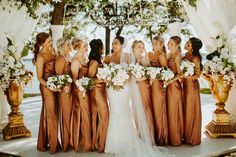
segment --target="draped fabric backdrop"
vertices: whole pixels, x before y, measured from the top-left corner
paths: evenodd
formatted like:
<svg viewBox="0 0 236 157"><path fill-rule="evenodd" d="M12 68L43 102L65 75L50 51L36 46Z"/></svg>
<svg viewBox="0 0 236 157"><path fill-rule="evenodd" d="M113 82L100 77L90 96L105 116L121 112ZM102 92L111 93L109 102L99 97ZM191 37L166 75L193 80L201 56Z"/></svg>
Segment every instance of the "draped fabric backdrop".
<svg viewBox="0 0 236 157"><path fill-rule="evenodd" d="M3 47L5 47L7 43L5 32L10 33L14 36L16 44L18 48L18 54L16 55L20 55L20 53L24 46L24 44L28 39L32 33L38 21L38 19L34 19L30 18L26 12L27 8L23 7L19 10L15 7L10 7L10 2L7 0L2 0L1 4L5 7L4 11L1 6L0 9L0 60L2 56L2 51ZM3 92L1 88L0 90L0 130L1 130L3 126L7 121L7 115L9 111L9 106L6 100L6 97ZM43 8L42 6L37 10L37 15L40 16Z"/></svg>
<svg viewBox="0 0 236 157"><path fill-rule="evenodd" d="M183 0L178 0L183 3L186 11L191 23L193 26L199 38L203 41L206 46L211 46L216 45L210 37L214 37L219 33L217 27L215 26L216 24L220 25L223 32L227 34L235 25L236 27L236 1L234 0L201 0L197 1L197 9L194 8L186 4L187 3ZM232 88L229 94L229 98L227 102L226 103L226 109L231 113L234 123L236 123L236 96L235 98L236 92L236 83L235 83ZM236 54L232 54L232 58L236 56Z"/></svg>

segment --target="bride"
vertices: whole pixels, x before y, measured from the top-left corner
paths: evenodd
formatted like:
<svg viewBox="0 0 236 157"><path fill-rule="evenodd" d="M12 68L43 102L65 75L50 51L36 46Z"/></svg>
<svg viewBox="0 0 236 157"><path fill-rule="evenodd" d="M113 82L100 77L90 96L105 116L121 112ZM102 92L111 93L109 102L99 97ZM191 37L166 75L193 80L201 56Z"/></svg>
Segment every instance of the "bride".
<svg viewBox="0 0 236 157"><path fill-rule="evenodd" d="M108 89L108 94L110 109L110 117L108 126L106 142L105 151L107 153L114 153L120 157L157 157L166 157L171 156L164 148L153 146L152 145L151 137L145 113L143 107L138 85L137 84L135 78L131 77L124 87L118 91L114 90L111 88ZM104 63L108 64L112 62L116 64L121 64L124 66L128 66L131 62L135 64L135 58L133 54L123 53L122 49L124 42L124 38L118 35L113 41L112 46L113 54L105 58Z"/></svg>
<svg viewBox="0 0 236 157"><path fill-rule="evenodd" d="M130 99L131 99L129 94L130 92L129 83L126 83L126 84L123 88L118 91L114 90L113 90L111 86L108 90L108 94L110 109L110 114L108 127L107 134L105 150L106 153L118 153L125 152L128 144L130 146L134 132L134 127L132 121L131 122L132 116L130 110ZM127 60L126 60L122 58L126 58L122 52L121 54L122 48L122 46L124 42L124 38L120 36L118 36L113 40L112 45L112 49L113 53L105 58L104 63L108 64L112 62L116 64L126 63L126 65L128 65Z"/></svg>

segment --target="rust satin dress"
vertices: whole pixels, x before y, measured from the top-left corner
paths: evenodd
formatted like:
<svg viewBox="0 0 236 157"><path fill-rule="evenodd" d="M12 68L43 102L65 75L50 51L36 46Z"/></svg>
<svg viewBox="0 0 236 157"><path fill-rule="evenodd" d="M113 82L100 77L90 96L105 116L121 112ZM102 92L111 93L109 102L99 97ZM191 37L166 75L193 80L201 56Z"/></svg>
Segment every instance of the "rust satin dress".
<svg viewBox="0 0 236 157"><path fill-rule="evenodd" d="M104 152L105 147L106 137L108 125L109 115L109 111L106 92L106 83L102 82L100 83L96 83L95 82L94 87L90 93L91 108L92 114L92 144L93 150L97 150L100 152ZM93 78L96 79L96 78L97 77Z"/></svg>
<svg viewBox="0 0 236 157"><path fill-rule="evenodd" d="M62 147L63 151L67 151L70 146L70 139L71 135L70 126L71 122L72 104L72 99L71 84L70 84L66 86L70 87L69 88L69 93L61 92L58 94L58 98L59 112L60 124L61 142ZM70 62L66 62L66 65L65 63L63 74L67 74L71 76L71 64Z"/></svg>
<svg viewBox="0 0 236 157"><path fill-rule="evenodd" d="M182 92L182 88L181 84L179 80L176 80L167 86L167 107L168 119L169 139L169 144L175 146L181 145L182 143L183 135L184 131L183 114ZM177 74L177 69L175 61L175 58L169 58L168 61L168 67L175 73L173 74Z"/></svg>
<svg viewBox="0 0 236 157"><path fill-rule="evenodd" d="M153 110L155 129L155 134L156 144L159 145L168 145L168 121L167 117L166 98L166 92L164 88L163 87L163 81L159 80L154 80L152 84L152 96ZM151 66L156 67L161 67L161 66L159 62L159 57L161 53L157 53L159 54L154 56L150 56L150 62Z"/></svg>
<svg viewBox="0 0 236 157"><path fill-rule="evenodd" d="M91 133L92 135L91 128L91 112L89 100L89 90L84 93L80 91L79 90L74 83L72 88L73 96L73 102L72 113L71 128L72 134L71 138L71 142L73 146L75 151L90 151L91 149ZM79 70L78 79L82 77L83 76L87 76L88 71L88 67L81 64L81 68Z"/></svg>
<svg viewBox="0 0 236 157"><path fill-rule="evenodd" d="M54 153L58 150L60 145L58 139L58 114L57 97L57 93L56 93L52 91L48 88L40 84L40 90L42 97L42 107L40 119L37 148L40 151L46 151L49 144L50 148L50 153ZM43 76L46 81L50 76L55 75L55 58L54 60L48 61L46 60L44 64L44 69Z"/></svg>
<svg viewBox="0 0 236 157"><path fill-rule="evenodd" d="M201 109L199 85L198 79L193 79L183 78L183 82L184 100L184 104L185 130L185 134L184 139L186 144L195 145L197 145L201 143L201 128L202 120ZM185 57L184 59L186 59L192 62L192 57L188 58Z"/></svg>

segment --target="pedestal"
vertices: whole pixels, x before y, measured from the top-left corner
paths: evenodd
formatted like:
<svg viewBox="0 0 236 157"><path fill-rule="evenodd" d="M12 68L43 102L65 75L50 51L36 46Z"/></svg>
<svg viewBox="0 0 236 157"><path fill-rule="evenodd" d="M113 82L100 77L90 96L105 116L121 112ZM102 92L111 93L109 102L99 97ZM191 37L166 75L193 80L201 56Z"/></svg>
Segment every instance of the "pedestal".
<svg viewBox="0 0 236 157"><path fill-rule="evenodd" d="M7 115L9 116L9 122L5 128L4 128L2 132L3 132L3 136L4 140L10 140L14 138L25 137L30 137L31 135L30 131L26 128L23 122L23 114L19 113L21 114L15 115L10 115L12 114Z"/></svg>

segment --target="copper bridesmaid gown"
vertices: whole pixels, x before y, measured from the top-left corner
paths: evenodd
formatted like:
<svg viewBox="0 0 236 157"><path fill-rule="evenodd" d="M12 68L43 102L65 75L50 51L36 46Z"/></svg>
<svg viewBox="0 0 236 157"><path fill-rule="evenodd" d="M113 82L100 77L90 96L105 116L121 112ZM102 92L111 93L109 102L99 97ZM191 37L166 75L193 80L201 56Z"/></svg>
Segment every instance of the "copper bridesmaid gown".
<svg viewBox="0 0 236 157"><path fill-rule="evenodd" d="M193 145L197 145L201 143L201 125L202 121L201 108L200 98L199 83L197 79L190 79L184 78L183 81L184 100L184 104L185 126L185 137L184 135L185 143L188 144ZM192 61L192 58L190 58L189 61Z"/></svg>
<svg viewBox="0 0 236 157"><path fill-rule="evenodd" d="M40 119L37 148L40 151L46 151L47 149L48 143L50 147L50 153L54 153L59 149L58 132L58 111L56 93L55 93L46 87L40 84L40 89L42 97L42 107ZM46 81L50 76L55 75L55 60L51 60L53 61L45 61L44 65L44 69L43 76Z"/></svg>
<svg viewBox="0 0 236 157"><path fill-rule="evenodd" d="M181 145L182 143L183 135L184 131L183 114L182 92L182 90L181 84L179 80L178 79L167 86L167 108L168 118L169 138L169 144L175 146ZM175 73L173 74L177 74L177 70L174 58L170 58L169 60L168 58L168 67Z"/></svg>
<svg viewBox="0 0 236 157"><path fill-rule="evenodd" d="M142 81L138 81L138 84L140 91L142 102L146 115L147 119L150 132L152 144L155 144L154 135L154 126L153 111L151 97L151 87L149 83L149 80L144 80Z"/></svg>
<svg viewBox="0 0 236 157"><path fill-rule="evenodd" d="M163 87L163 81L158 80L154 80L152 84L152 97L153 109L155 125L156 144L159 145L168 145L168 121L167 117L166 98L166 92L164 88ZM156 67L161 67L160 63L159 62L159 58L160 54L158 54L155 58L155 60L150 60L151 66Z"/></svg>
<svg viewBox="0 0 236 157"><path fill-rule="evenodd" d="M72 106L72 99L71 84L67 85L69 87L69 91L68 93L60 92L58 95L59 113L60 123L61 141L63 151L67 151L70 146L70 138L71 134L70 129L71 120ZM70 62L66 62L64 69L63 74L67 74L71 76L71 64Z"/></svg>
<svg viewBox="0 0 236 157"><path fill-rule="evenodd" d="M71 142L73 146L76 151L80 150L83 151L90 151L91 149L91 113L89 101L89 95L88 90L84 93L80 91L79 90L74 83L72 88L73 96L73 105L72 112L71 129L72 133ZM79 70L78 79L82 77L83 76L87 76L88 71L88 67L83 65L82 66Z"/></svg>
<svg viewBox="0 0 236 157"><path fill-rule="evenodd" d="M107 99L106 92L106 85L103 81L102 83L97 83L95 84L93 89L90 94L91 100L92 121L92 130L93 134L92 141L92 146L94 150L98 150L100 152L104 152L106 139L107 130L108 124L109 112Z"/></svg>

